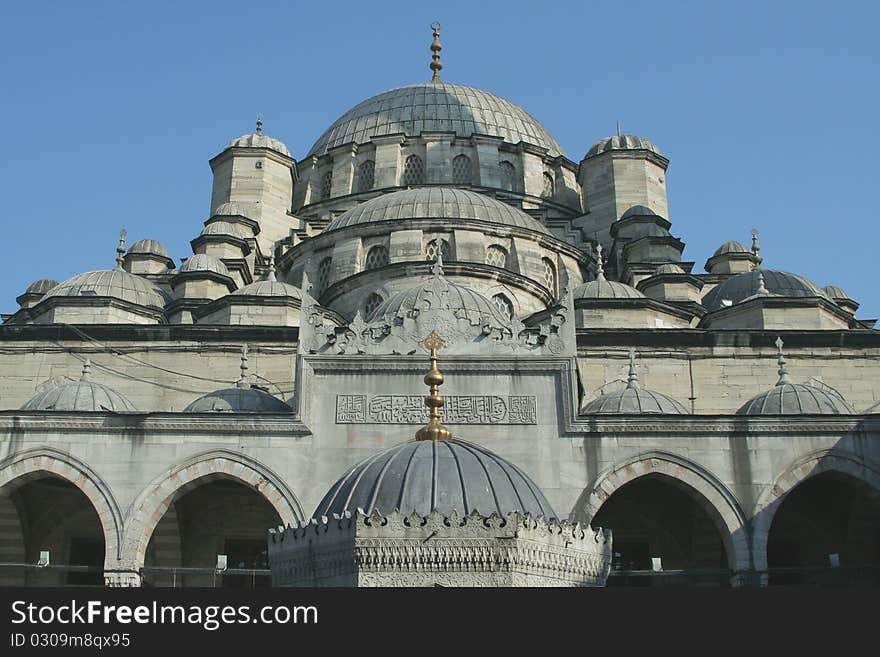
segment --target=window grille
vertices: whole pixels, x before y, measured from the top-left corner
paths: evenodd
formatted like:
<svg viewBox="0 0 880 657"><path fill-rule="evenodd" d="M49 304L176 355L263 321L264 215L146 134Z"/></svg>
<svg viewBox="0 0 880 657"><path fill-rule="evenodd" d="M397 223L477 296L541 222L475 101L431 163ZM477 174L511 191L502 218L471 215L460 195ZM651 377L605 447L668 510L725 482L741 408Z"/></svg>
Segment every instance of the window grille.
<svg viewBox="0 0 880 657"><path fill-rule="evenodd" d="M373 160L367 160L360 164L358 168L356 190L358 192L363 192L371 190L374 186L375 170L375 164Z"/></svg>
<svg viewBox="0 0 880 657"><path fill-rule="evenodd" d="M453 183L461 185L472 184L471 159L467 156L462 154L454 157L452 164L452 173Z"/></svg>
<svg viewBox="0 0 880 657"><path fill-rule="evenodd" d="M402 186L410 186L424 184L425 180L425 170L423 161L418 155L410 155L405 162L402 180Z"/></svg>
<svg viewBox="0 0 880 657"><path fill-rule="evenodd" d="M389 262L389 256L386 247L380 245L370 248L365 259L364 270L366 271L386 266Z"/></svg>

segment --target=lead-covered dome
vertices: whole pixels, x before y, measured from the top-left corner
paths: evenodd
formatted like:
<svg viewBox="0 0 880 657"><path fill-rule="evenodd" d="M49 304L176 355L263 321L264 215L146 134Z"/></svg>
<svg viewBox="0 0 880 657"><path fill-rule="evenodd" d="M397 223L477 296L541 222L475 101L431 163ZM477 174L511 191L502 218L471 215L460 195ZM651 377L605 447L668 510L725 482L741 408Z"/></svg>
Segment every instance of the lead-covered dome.
<svg viewBox="0 0 880 657"><path fill-rule="evenodd" d="M742 253L751 254L751 252L743 243L733 240L724 243L715 250L713 257L724 255L731 253Z"/></svg>
<svg viewBox="0 0 880 657"><path fill-rule="evenodd" d="M22 410L41 411L53 411L68 412L72 411L101 412L133 412L137 410L130 401L121 394L109 387L90 380L91 363L87 360L84 365L81 378L76 381L70 381L51 386L37 393L27 402L22 406Z"/></svg>
<svg viewBox="0 0 880 657"><path fill-rule="evenodd" d="M261 133L252 133L240 136L230 141L226 148L266 148L277 152L288 157L292 157L286 145L278 139L273 138Z"/></svg>
<svg viewBox="0 0 880 657"><path fill-rule="evenodd" d="M183 411L189 413L205 413L216 412L239 413L289 413L293 410L288 404L267 392L257 388L249 387L232 387L211 392L191 402Z"/></svg>
<svg viewBox="0 0 880 657"><path fill-rule="evenodd" d="M605 278L603 273L595 279L582 284L574 288L573 295L574 300L582 299L586 300L603 299L642 299L646 298L644 294L638 290L626 284L616 281L610 281Z"/></svg>
<svg viewBox="0 0 880 657"><path fill-rule="evenodd" d="M170 258L169 254L167 250L159 241L151 239L141 239L132 244L127 253L130 255L136 254L141 255L153 255L165 258Z"/></svg>
<svg viewBox="0 0 880 657"><path fill-rule="evenodd" d="M738 409L736 414L743 415L809 415L814 414L829 415L850 414L854 412L842 398L830 392L812 385L783 382L777 384L774 388L755 396Z"/></svg>
<svg viewBox="0 0 880 657"><path fill-rule="evenodd" d="M44 295L60 283L53 279L40 279L31 283L26 289L25 294Z"/></svg>
<svg viewBox="0 0 880 657"><path fill-rule="evenodd" d="M501 457L477 445L455 439L441 441L427 440L406 442L386 450L361 462L346 473L333 485L315 510L314 517L340 515L360 509L369 515L375 511L385 515L396 510L404 514L415 512L423 516L435 511L447 516L454 511L461 517L475 511L484 516L496 513L503 516L513 512L555 519L556 514L537 485L519 468Z"/></svg>
<svg viewBox="0 0 880 657"><path fill-rule="evenodd" d="M232 292L231 296L281 297L301 299L301 291L294 286L272 279L268 279L254 282Z"/></svg>
<svg viewBox="0 0 880 657"><path fill-rule="evenodd" d="M352 108L333 123L310 149L308 156L321 156L334 147L349 143L363 144L369 142L372 137L400 133L416 138L423 132L451 132L460 137L483 135L499 137L512 144L524 142L548 149L550 157L564 155L562 148L544 127L526 111L507 100L486 91L463 85L438 83L423 83L396 88L369 98Z"/></svg>
<svg viewBox="0 0 880 657"><path fill-rule="evenodd" d="M722 300L729 300L733 305L759 293L760 283L760 272L763 276L765 289L772 294L783 297L826 297L824 291L806 278L792 273L774 270L761 270L742 273L733 276L708 292L702 301L702 305L711 311L718 310L724 307Z"/></svg>
<svg viewBox="0 0 880 657"><path fill-rule="evenodd" d="M144 307L162 310L168 301L166 294L148 280L120 269L92 271L79 274L52 288L42 299L65 297L110 297Z"/></svg>
<svg viewBox="0 0 880 657"><path fill-rule="evenodd" d="M659 148L646 138L634 135L615 135L615 136L604 138L592 146L587 153L586 157L598 155L605 152L621 150L646 150L661 155Z"/></svg>
<svg viewBox="0 0 880 657"><path fill-rule="evenodd" d="M467 190L443 187L421 187L394 192L374 198L347 211L329 223L327 231L368 223L406 219L463 219L501 224L549 235L551 234L542 224L521 210L483 194Z"/></svg>

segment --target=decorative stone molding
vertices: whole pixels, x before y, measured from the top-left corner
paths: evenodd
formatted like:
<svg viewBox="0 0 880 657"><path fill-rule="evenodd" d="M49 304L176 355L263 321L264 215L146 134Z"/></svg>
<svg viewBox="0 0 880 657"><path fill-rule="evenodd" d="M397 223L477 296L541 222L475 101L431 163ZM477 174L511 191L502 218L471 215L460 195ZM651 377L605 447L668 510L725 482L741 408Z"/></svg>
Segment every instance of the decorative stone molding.
<svg viewBox="0 0 880 657"><path fill-rule="evenodd" d="M325 517L269 531L269 557L275 585L292 586L603 586L610 571L611 551L611 531L594 531L588 526L512 513L505 517L494 514L487 517L475 513L462 517L454 513L448 516L434 512L426 516L394 512L384 515L378 512L368 515L360 510L330 519Z"/></svg>

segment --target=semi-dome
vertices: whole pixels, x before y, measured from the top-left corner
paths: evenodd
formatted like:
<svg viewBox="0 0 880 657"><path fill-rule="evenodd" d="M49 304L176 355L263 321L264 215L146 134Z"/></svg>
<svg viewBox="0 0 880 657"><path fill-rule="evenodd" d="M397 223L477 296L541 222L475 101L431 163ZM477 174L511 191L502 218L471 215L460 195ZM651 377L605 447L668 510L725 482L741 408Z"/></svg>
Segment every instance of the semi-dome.
<svg viewBox="0 0 880 657"><path fill-rule="evenodd" d="M35 394L31 399L22 406L22 410L43 411L80 411L99 412L103 411L120 412L134 412L138 410L121 394L109 387L90 380L91 361L86 360L81 377L78 381L69 381L52 386Z"/></svg>
<svg viewBox="0 0 880 657"><path fill-rule="evenodd" d="M750 254L751 252L745 245L740 242L733 240L726 242L717 248L713 255L715 257L731 253L745 253Z"/></svg>
<svg viewBox="0 0 880 657"><path fill-rule="evenodd" d="M761 270L741 273L733 276L708 292L701 303L710 311L718 310L724 307L721 300L728 300L735 304L740 302L759 293L760 285L760 274L763 274L764 286L767 292L782 297L826 297L822 289L804 277L792 273L775 270Z"/></svg>
<svg viewBox="0 0 880 657"><path fill-rule="evenodd" d="M234 201L230 201L221 204L214 209L212 216L238 216L249 217L245 208L241 203Z"/></svg>
<svg viewBox="0 0 880 657"><path fill-rule="evenodd" d="M263 390L251 387L232 387L211 392L193 401L183 411L193 413L218 412L247 413L287 413L292 412L291 407L283 401Z"/></svg>
<svg viewBox="0 0 880 657"><path fill-rule="evenodd" d="M832 393L817 387L806 384L799 384L787 382L778 384L769 390L753 397L737 410L738 415L790 415L813 414L832 415L849 414L853 413L844 400Z"/></svg>
<svg viewBox="0 0 880 657"><path fill-rule="evenodd" d="M590 148L587 154L587 157L598 155L605 152L620 150L645 150L653 152L660 155L661 153L658 147L646 138L633 135L617 135L605 138L599 141Z"/></svg>
<svg viewBox="0 0 880 657"><path fill-rule="evenodd" d="M423 132L450 132L465 138L475 135L485 135L499 137L512 144L523 142L548 149L550 157L564 155L562 148L544 127L523 109L507 100L486 91L463 85L438 83L423 83L396 88L369 98L352 108L333 123L315 143L309 152L308 156L322 156L334 147L349 143L363 144L369 142L372 137L400 133L416 138Z"/></svg>
<svg viewBox="0 0 880 657"><path fill-rule="evenodd" d="M210 272L220 274L228 277L230 274L225 264L217 257L205 254L196 254L186 260L179 268L179 273L190 272Z"/></svg>
<svg viewBox="0 0 880 657"><path fill-rule="evenodd" d="M496 223L551 235L549 231L538 221L519 209L483 194L467 190L443 187L420 187L395 192L374 198L347 211L329 223L326 231L334 230L367 223L408 219L463 219Z"/></svg>
<svg viewBox="0 0 880 657"><path fill-rule="evenodd" d="M261 133L252 133L240 136L230 141L226 148L265 148L270 149L288 157L292 157L286 145L281 141Z"/></svg>
<svg viewBox="0 0 880 657"><path fill-rule="evenodd" d="M31 283L25 290L25 294L44 295L59 284L58 281L51 279L40 279Z"/></svg>
<svg viewBox="0 0 880 657"><path fill-rule="evenodd" d="M513 512L555 519L556 514L537 485L519 468L483 447L456 439L445 440L415 440L398 445L366 459L351 469L333 485L315 510L314 517L340 515L360 509L369 514L376 512L387 514L397 510L403 514L417 513L423 516L435 511L447 516L454 511L461 517L475 511L484 516L496 513L503 516Z"/></svg>
<svg viewBox="0 0 880 657"><path fill-rule="evenodd" d="M213 221L205 226L200 233L201 236L217 235L222 236L229 236L241 239L245 239L246 235L241 226L227 221L220 220L218 221Z"/></svg>
<svg viewBox="0 0 880 657"><path fill-rule="evenodd" d="M639 384L634 362L634 356L631 356L630 366L627 384L623 389L605 394L587 403L581 410L581 414L688 414L687 409L675 399L658 392L642 388Z"/></svg>
<svg viewBox="0 0 880 657"><path fill-rule="evenodd" d="M120 269L92 271L79 274L54 287L45 295L44 299L64 297L110 297L145 307L162 310L168 300L166 294L148 280Z"/></svg>
<svg viewBox="0 0 880 657"><path fill-rule="evenodd" d="M169 254L167 250L159 241L150 239L143 239L137 241L129 248L128 253L130 255L134 254L143 255L154 255L169 259Z"/></svg>

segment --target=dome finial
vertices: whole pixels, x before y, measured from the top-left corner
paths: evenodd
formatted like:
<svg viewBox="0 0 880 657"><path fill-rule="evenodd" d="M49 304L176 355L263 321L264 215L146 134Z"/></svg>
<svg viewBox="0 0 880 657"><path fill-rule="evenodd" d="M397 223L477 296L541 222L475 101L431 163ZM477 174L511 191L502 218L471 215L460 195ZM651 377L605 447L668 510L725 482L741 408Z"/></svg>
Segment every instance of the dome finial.
<svg viewBox="0 0 880 657"><path fill-rule="evenodd" d="M756 294L761 295L767 295L771 294L765 285L765 281L762 269L758 269L758 288Z"/></svg>
<svg viewBox="0 0 880 657"><path fill-rule="evenodd" d="M425 404L429 411L428 423L416 433L415 439L419 441L430 440L440 441L452 439L451 432L440 423L440 409L445 401L443 397L439 395L439 386L443 384L444 377L437 367L437 352L445 346L444 342L436 332L433 331L419 344L430 351L431 368L424 378L424 382L429 386L429 395L424 398Z"/></svg>
<svg viewBox="0 0 880 657"><path fill-rule="evenodd" d="M444 276L442 253L442 240L436 238L433 242L437 250L436 260L434 264L431 268L432 273L436 276Z"/></svg>
<svg viewBox="0 0 880 657"><path fill-rule="evenodd" d="M758 243L758 230L753 228L751 232L752 240L752 252L754 256L755 262L755 268L759 270L763 259L759 254L760 250L760 246Z"/></svg>
<svg viewBox="0 0 880 657"><path fill-rule="evenodd" d="M636 369L635 362L636 354L634 350L630 350L629 355L629 368L627 384L627 388L634 389L638 389L640 386Z"/></svg>
<svg viewBox="0 0 880 657"><path fill-rule="evenodd" d="M777 386L785 384L791 383L786 367L786 363L782 348L784 344L780 336L778 336L775 342L778 352L778 356L777 360L779 367L778 372L779 378L776 384Z"/></svg>
<svg viewBox="0 0 880 657"><path fill-rule="evenodd" d="M432 61L429 66L429 67L433 72L431 83L437 83L441 82L439 71L444 67L440 61L440 52L442 48L442 45L439 40L439 31L441 27L440 23L435 21L431 26L434 38L430 48L432 51Z"/></svg>
<svg viewBox="0 0 880 657"><path fill-rule="evenodd" d="M275 260L274 253L270 255L268 265L268 271L266 280L272 282L276 282Z"/></svg>
<svg viewBox="0 0 880 657"><path fill-rule="evenodd" d="M602 255L602 247L601 243L597 243L596 249L597 259L597 270L596 279L599 280L605 278L603 262Z"/></svg>
<svg viewBox="0 0 880 657"><path fill-rule="evenodd" d="M619 118L616 123L617 131L617 136L620 137L621 135L621 126Z"/></svg>
<svg viewBox="0 0 880 657"><path fill-rule="evenodd" d="M261 112L257 114L256 129L256 134L261 135L262 133L262 129L263 123L262 118L262 114Z"/></svg>
<svg viewBox="0 0 880 657"><path fill-rule="evenodd" d="M125 239L128 232L123 228L119 234L119 243L116 250L117 254L116 260L117 268L122 271L123 267L125 248Z"/></svg>
<svg viewBox="0 0 880 657"><path fill-rule="evenodd" d="M81 381L90 381L91 365L90 358L86 358L83 364L81 376Z"/></svg>
<svg viewBox="0 0 880 657"><path fill-rule="evenodd" d="M248 347L247 343L242 345L240 360L240 377L236 384L236 387L241 388L249 388L249 377L247 372L249 368L248 361Z"/></svg>

